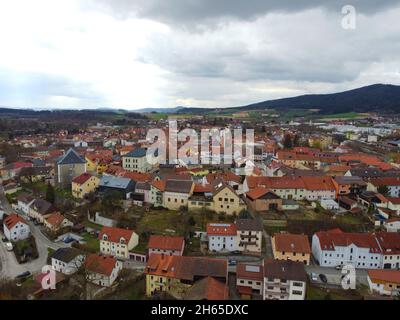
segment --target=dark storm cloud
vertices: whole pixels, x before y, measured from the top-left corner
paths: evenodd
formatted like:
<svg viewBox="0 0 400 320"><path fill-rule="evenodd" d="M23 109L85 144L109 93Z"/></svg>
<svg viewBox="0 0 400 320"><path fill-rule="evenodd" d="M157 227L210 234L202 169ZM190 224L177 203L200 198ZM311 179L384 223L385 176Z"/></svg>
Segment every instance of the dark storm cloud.
<svg viewBox="0 0 400 320"><path fill-rule="evenodd" d="M181 25L201 24L222 18L233 18L246 20L255 18L269 13L278 12L287 12L292 13L314 8L323 8L331 11L340 12L343 5L351 5L355 6L359 13L368 14L374 14L380 11L400 4L400 0L328 0L324 1L318 0L212 0L148 0L144 1L132 0L94 0L95 3L104 5L110 9L120 17L126 17L132 15L153 19L170 24Z"/></svg>

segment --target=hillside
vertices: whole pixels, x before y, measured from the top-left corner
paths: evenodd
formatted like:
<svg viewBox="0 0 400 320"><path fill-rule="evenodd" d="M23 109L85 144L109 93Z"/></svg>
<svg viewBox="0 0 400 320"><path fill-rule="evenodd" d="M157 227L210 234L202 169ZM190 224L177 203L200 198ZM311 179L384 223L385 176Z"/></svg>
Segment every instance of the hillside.
<svg viewBox="0 0 400 320"><path fill-rule="evenodd" d="M284 109L288 108L293 109L320 109L320 113L327 114L332 114L346 112L369 112L373 111L396 112L400 112L400 86L390 85L377 84L343 92L330 94L320 94L304 95L296 97L273 100L253 104L241 107L237 109L249 109L253 110L269 108Z"/></svg>

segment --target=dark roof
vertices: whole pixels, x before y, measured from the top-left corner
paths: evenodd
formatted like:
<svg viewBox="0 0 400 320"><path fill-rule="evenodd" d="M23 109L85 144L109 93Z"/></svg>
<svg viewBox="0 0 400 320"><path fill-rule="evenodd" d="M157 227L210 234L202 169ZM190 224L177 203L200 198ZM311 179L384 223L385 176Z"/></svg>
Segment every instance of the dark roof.
<svg viewBox="0 0 400 320"><path fill-rule="evenodd" d="M289 260L284 260L264 259L264 277L285 280L300 281L307 282L307 277L304 265L302 262L297 262Z"/></svg>
<svg viewBox="0 0 400 320"><path fill-rule="evenodd" d="M123 157L145 157L147 152L147 150L143 148L137 148L132 151L124 155Z"/></svg>
<svg viewBox="0 0 400 320"><path fill-rule="evenodd" d="M86 163L85 159L80 156L75 150L71 148L60 158L58 159L57 163L58 165L77 164L82 164Z"/></svg>
<svg viewBox="0 0 400 320"><path fill-rule="evenodd" d="M33 203L32 202L32 206L36 212L37 211L39 214L43 215L56 211L56 209L52 204L45 200L41 199L35 199Z"/></svg>
<svg viewBox="0 0 400 320"><path fill-rule="evenodd" d="M192 181L182 180L169 180L166 182L165 191L169 192L182 193L190 193L193 183Z"/></svg>
<svg viewBox="0 0 400 320"><path fill-rule="evenodd" d="M99 184L100 187L114 188L118 189L122 189L126 190L131 184L133 181L132 179L120 177L112 176L102 176L102 177Z"/></svg>
<svg viewBox="0 0 400 320"><path fill-rule="evenodd" d="M60 248L54 252L51 257L57 260L68 263L71 261L81 253L80 251L74 248Z"/></svg>
<svg viewBox="0 0 400 320"><path fill-rule="evenodd" d="M47 175L51 172L52 168L49 166L39 166L37 167L26 167L22 168L19 174L21 176L30 176L43 175Z"/></svg>
<svg viewBox="0 0 400 320"><path fill-rule="evenodd" d="M258 219L237 219L236 222L237 229L239 230L248 231L246 230L255 231L263 231L263 226L262 222Z"/></svg>

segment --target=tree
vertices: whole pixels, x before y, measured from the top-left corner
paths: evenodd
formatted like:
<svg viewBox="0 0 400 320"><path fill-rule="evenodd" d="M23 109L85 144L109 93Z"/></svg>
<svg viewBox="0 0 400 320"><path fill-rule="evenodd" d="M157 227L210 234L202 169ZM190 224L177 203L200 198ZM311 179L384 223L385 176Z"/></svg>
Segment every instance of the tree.
<svg viewBox="0 0 400 320"><path fill-rule="evenodd" d="M389 193L389 188L385 185L381 185L383 186L380 186L377 188L378 192L385 196Z"/></svg>
<svg viewBox="0 0 400 320"><path fill-rule="evenodd" d="M283 137L283 141L282 143L285 149L291 149L293 146L292 139L290 135L289 134L285 134L284 139Z"/></svg>
<svg viewBox="0 0 400 320"><path fill-rule="evenodd" d="M46 193L46 198L45 196L46 201L50 202L50 203L54 204L55 200L55 191L53 186L49 183L47 184Z"/></svg>
<svg viewBox="0 0 400 320"><path fill-rule="evenodd" d="M245 209L243 209L239 214L239 219L251 219L252 217L249 211Z"/></svg>
<svg viewBox="0 0 400 320"><path fill-rule="evenodd" d="M298 135L299 134L295 134L294 138L293 139L293 146L296 147L300 146L300 139Z"/></svg>

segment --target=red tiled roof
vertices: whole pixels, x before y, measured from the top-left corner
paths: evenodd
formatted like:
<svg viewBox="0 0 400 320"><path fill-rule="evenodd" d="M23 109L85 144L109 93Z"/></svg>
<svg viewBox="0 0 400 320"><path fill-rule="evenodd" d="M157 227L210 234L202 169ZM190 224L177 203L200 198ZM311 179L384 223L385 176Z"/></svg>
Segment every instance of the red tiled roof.
<svg viewBox="0 0 400 320"><path fill-rule="evenodd" d="M149 248L153 248L165 250L175 250L179 251L182 250L184 243L184 238L182 237L165 236L157 235L152 235L149 240L148 247Z"/></svg>
<svg viewBox="0 0 400 320"><path fill-rule="evenodd" d="M255 200L263 196L269 192L270 192L270 190L266 188L260 187L256 187L258 188L253 189L246 193L246 196L251 199L254 200Z"/></svg>
<svg viewBox="0 0 400 320"><path fill-rule="evenodd" d="M275 247L277 251L284 252L307 253L311 253L311 250L308 238L306 235L290 234L278 233L274 235Z"/></svg>
<svg viewBox="0 0 400 320"><path fill-rule="evenodd" d="M261 265L250 265L246 263L238 263L236 269L237 278L255 280L262 281L263 277L263 266Z"/></svg>
<svg viewBox="0 0 400 320"><path fill-rule="evenodd" d="M74 183L81 185L88 181L91 177L93 177L94 176L89 173L84 173L74 178L72 181Z"/></svg>
<svg viewBox="0 0 400 320"><path fill-rule="evenodd" d="M211 193L212 191L212 185L210 184L204 184L206 185L200 184L195 184L194 187L194 191L192 192L203 193Z"/></svg>
<svg viewBox="0 0 400 320"><path fill-rule="evenodd" d="M65 217L60 213L53 213L55 214L51 214L46 220L49 224L56 227L58 226L64 221Z"/></svg>
<svg viewBox="0 0 400 320"><path fill-rule="evenodd" d="M236 235L237 233L237 228L235 224L231 223L211 223L207 224L207 234L210 235L223 235L227 236L232 235Z"/></svg>
<svg viewBox="0 0 400 320"><path fill-rule="evenodd" d="M373 178L368 181L375 186L379 187L380 186L400 186L400 178L398 177L382 177L378 178Z"/></svg>
<svg viewBox="0 0 400 320"><path fill-rule="evenodd" d="M400 271L398 270L381 270L377 269L379 270L368 270L368 275L372 282L377 283L384 283L386 282L391 283L400 284Z"/></svg>
<svg viewBox="0 0 400 320"><path fill-rule="evenodd" d="M92 272L101 274L109 276L111 275L113 270L116 266L117 260L112 257L108 256L100 256L96 254L90 254L86 259L85 263L86 269Z"/></svg>
<svg viewBox="0 0 400 320"><path fill-rule="evenodd" d="M6 226L8 230L10 230L19 222L26 224L28 223L20 216L16 214L12 214L5 218L3 222Z"/></svg>
<svg viewBox="0 0 400 320"><path fill-rule="evenodd" d="M161 180L156 180L151 183L153 187L157 188L158 190L163 191L165 190L166 182L167 181Z"/></svg>
<svg viewBox="0 0 400 320"><path fill-rule="evenodd" d="M134 232L135 231L130 230L112 227L103 227L99 235L99 240L102 240L104 235L108 236L107 237L107 241L114 242L120 242L120 238L124 238L128 243L131 238Z"/></svg>
<svg viewBox="0 0 400 320"><path fill-rule="evenodd" d="M346 233L339 231L336 230L332 231L321 231L316 233L316 235L319 239L321 250L334 250L335 246L341 246L346 247L352 244L362 248L369 248L371 253L380 253L381 250L377 241L373 233Z"/></svg>

